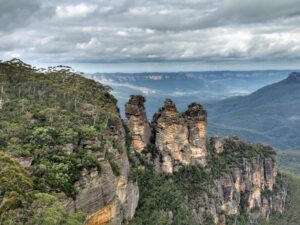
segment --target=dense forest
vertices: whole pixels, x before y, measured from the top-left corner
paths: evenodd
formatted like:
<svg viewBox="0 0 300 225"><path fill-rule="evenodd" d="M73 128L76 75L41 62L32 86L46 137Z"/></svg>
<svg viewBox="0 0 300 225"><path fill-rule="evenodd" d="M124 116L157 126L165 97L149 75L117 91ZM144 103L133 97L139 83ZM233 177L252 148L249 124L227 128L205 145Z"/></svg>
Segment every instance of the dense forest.
<svg viewBox="0 0 300 225"><path fill-rule="evenodd" d="M84 214L80 212L69 214L59 201L69 197L74 198L76 194L74 183L80 179L80 170L95 168L101 172L101 166L95 157L91 153L82 150L85 141L95 138L100 139L110 132L110 126L118 121L118 112L115 107L116 100L109 92L109 88L91 80L86 79L72 72L69 68L63 67L51 68L45 71L39 71L18 60L14 59L0 64L0 145L1 175L0 190L0 224L82 224L85 218ZM116 174L119 170L118 166L114 161L112 154L107 154ZM94 151L104 151L105 143L101 142L103 144L92 146ZM114 145L118 145L118 140L110 140ZM29 168L25 169L21 168L20 163ZM121 152L122 146L118 146Z"/></svg>

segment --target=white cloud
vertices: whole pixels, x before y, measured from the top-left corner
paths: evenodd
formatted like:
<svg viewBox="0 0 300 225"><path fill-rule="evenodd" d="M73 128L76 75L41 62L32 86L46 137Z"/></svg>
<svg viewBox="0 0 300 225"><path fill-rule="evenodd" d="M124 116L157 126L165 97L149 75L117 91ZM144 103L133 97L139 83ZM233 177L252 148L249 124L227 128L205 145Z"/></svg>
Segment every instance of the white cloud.
<svg viewBox="0 0 300 225"><path fill-rule="evenodd" d="M117 35L124 37L128 37L129 35L130 34L126 31L119 31L118 30Z"/></svg>
<svg viewBox="0 0 300 225"><path fill-rule="evenodd" d="M71 5L57 6L56 9L56 13L59 18L63 18L80 16L86 16L91 13L95 11L97 7L96 5L88 5L84 3L82 3L75 5Z"/></svg>
<svg viewBox="0 0 300 225"><path fill-rule="evenodd" d="M287 119L290 121L300 121L300 116L293 115L295 116L291 116Z"/></svg>
<svg viewBox="0 0 300 225"><path fill-rule="evenodd" d="M119 83L114 81L110 79L102 78L93 77L93 79L97 80L102 83L106 85L108 85L112 87L124 87L137 91L141 92L141 94L150 95L150 94L154 94L158 91L148 88L139 86L131 85L133 84L123 83Z"/></svg>
<svg viewBox="0 0 300 225"><path fill-rule="evenodd" d="M89 49L93 49L101 46L101 43L96 39L98 38L93 37L87 42L81 43L77 43L76 46L76 48L83 50Z"/></svg>

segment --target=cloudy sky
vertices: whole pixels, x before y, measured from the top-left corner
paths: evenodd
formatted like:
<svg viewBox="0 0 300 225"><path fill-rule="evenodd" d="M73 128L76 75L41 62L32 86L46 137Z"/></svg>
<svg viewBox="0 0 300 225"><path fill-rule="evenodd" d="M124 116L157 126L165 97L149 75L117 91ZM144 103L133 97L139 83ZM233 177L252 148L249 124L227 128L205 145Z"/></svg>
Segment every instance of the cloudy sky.
<svg viewBox="0 0 300 225"><path fill-rule="evenodd" d="M215 70L288 69L300 69L300 0L294 0L53 0L49 1L41 0L0 0L0 59L5 60L15 57L38 66L44 66L61 64L70 65L76 69L84 72L139 71Z"/></svg>

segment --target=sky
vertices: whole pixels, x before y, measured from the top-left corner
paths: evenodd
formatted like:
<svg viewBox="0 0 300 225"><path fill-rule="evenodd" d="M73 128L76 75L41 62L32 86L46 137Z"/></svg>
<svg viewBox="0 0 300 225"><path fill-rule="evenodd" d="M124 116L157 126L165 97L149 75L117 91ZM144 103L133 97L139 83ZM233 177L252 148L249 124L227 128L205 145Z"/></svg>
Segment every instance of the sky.
<svg viewBox="0 0 300 225"><path fill-rule="evenodd" d="M15 57L39 67L44 67L56 65L68 65L83 72L132 72L155 71L237 70L276 69L300 69L300 0L294 0L53 0L49 1L41 0L0 0L0 60L8 60Z"/></svg>

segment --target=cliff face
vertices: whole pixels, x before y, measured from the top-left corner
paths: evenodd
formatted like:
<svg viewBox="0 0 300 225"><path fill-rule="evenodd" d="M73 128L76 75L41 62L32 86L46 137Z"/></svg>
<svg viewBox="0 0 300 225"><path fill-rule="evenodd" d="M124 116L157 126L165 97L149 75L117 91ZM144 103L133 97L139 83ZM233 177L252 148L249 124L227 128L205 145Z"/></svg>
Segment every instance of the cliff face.
<svg viewBox="0 0 300 225"><path fill-rule="evenodd" d="M132 96L125 108L126 115L128 119L128 124L133 137L133 148L135 151L140 153L150 142L150 133L152 133L152 143L158 148L161 162L158 166L164 172L171 173L175 170L178 170L181 165L189 165L189 164L205 166L207 153L206 148L206 114L201 105L195 103L188 106L188 110L182 114L178 112L174 103L169 99L166 100L164 105L159 112L154 115L150 129L145 112L144 102L145 100L140 96ZM136 100L140 98L140 102Z"/></svg>
<svg viewBox="0 0 300 225"><path fill-rule="evenodd" d="M210 147L215 152L211 154L217 154L212 158L224 157L229 167L224 171L222 171L219 177L215 178L209 193L204 193L197 197L197 202L201 207L194 208L194 216L203 222L205 217L212 216L215 223L220 224L226 224L226 217L230 217L236 216L242 213L246 214L249 218L251 224L262 217L268 220L272 212L282 213L284 209L287 192L285 186L280 183L280 178L277 177L277 166L275 154L272 151L265 154L253 154L254 147L250 147L241 140L237 138L228 138L222 141L224 146L220 144L221 140L214 138L211 141ZM259 146L261 149L268 148L267 146ZM239 159L236 162L228 161ZM220 149L224 149L223 153ZM192 208L196 205L191 205Z"/></svg>
<svg viewBox="0 0 300 225"><path fill-rule="evenodd" d="M91 151L101 165L101 170L100 174L96 169L90 171L86 170L81 171L81 179L75 183L77 193L75 200L67 201L66 203L68 210L79 210L87 213L88 215L85 225L90 225L121 224L132 219L134 215L138 202L139 196L139 191L138 186L129 180L130 167L126 152L124 148L125 144L125 132L120 118L117 118L118 122L113 126L110 127L110 132L109 136L103 137L102 143L107 138L118 141L116 145L114 141L110 142L106 142L106 151L92 151L93 146L101 145L101 140L89 140L84 142L83 147L85 151ZM109 161L114 160L114 163L120 170L118 174L114 171L113 164Z"/></svg>
<svg viewBox="0 0 300 225"><path fill-rule="evenodd" d="M150 127L148 122L144 105L145 99L144 97L140 96L131 96L131 97L128 103L126 104L125 109L125 113L127 118L129 122L128 125L131 131L132 139L132 144L135 151L140 152L146 147L149 143L151 132Z"/></svg>
<svg viewBox="0 0 300 225"><path fill-rule="evenodd" d="M116 103L116 99L109 93L109 89L97 82L90 80L61 67L41 72L18 60L0 62L0 149L19 160L20 165L30 172L30 180L33 184L32 190L48 195L54 193L64 205L69 212L83 211L87 216L86 225L94 225L113 224L118 225L130 220L134 215L139 197L139 187L129 179L130 167L125 148L125 130ZM22 224L27 224L31 214L20 214ZM20 204L20 209L25 206L29 208L27 204ZM20 224L15 221L8 224ZM4 186L0 183L0 189ZM42 212L41 206L38 211Z"/></svg>
<svg viewBox="0 0 300 225"><path fill-rule="evenodd" d="M148 165L152 165L157 172L171 174L176 177L186 167L195 166L201 169L207 176L203 182L203 187L200 189L195 188L185 193L186 189L181 191L185 194L185 199L187 207L191 210L193 217L201 224L205 223L208 218L212 218L213 223L218 224L230 224L230 219L243 215L248 218L250 224L254 224L258 219L262 217L268 220L271 213L277 212L282 213L284 209L287 192L285 186L280 182L280 178L277 173L276 155L269 146L258 144L247 144L237 137L229 138L222 140L217 137L213 137L207 142L206 132L207 118L207 114L200 104L194 103L188 106L187 112L181 113L178 112L174 103L169 99L166 100L163 107L154 115L150 128L148 126L146 115L144 111L145 107L141 105L141 101L137 102L132 100L141 97L132 97L126 105L126 112L130 129L133 136L137 133L135 127L131 125L135 122L134 115L132 108L139 108L139 115L143 115L143 119L139 120L139 124L148 129L152 130L152 137L145 139L139 138L140 141L144 140L140 147L144 145L144 149L139 148L133 143L132 147L135 151ZM176 220L172 222L176 225Z"/></svg>

